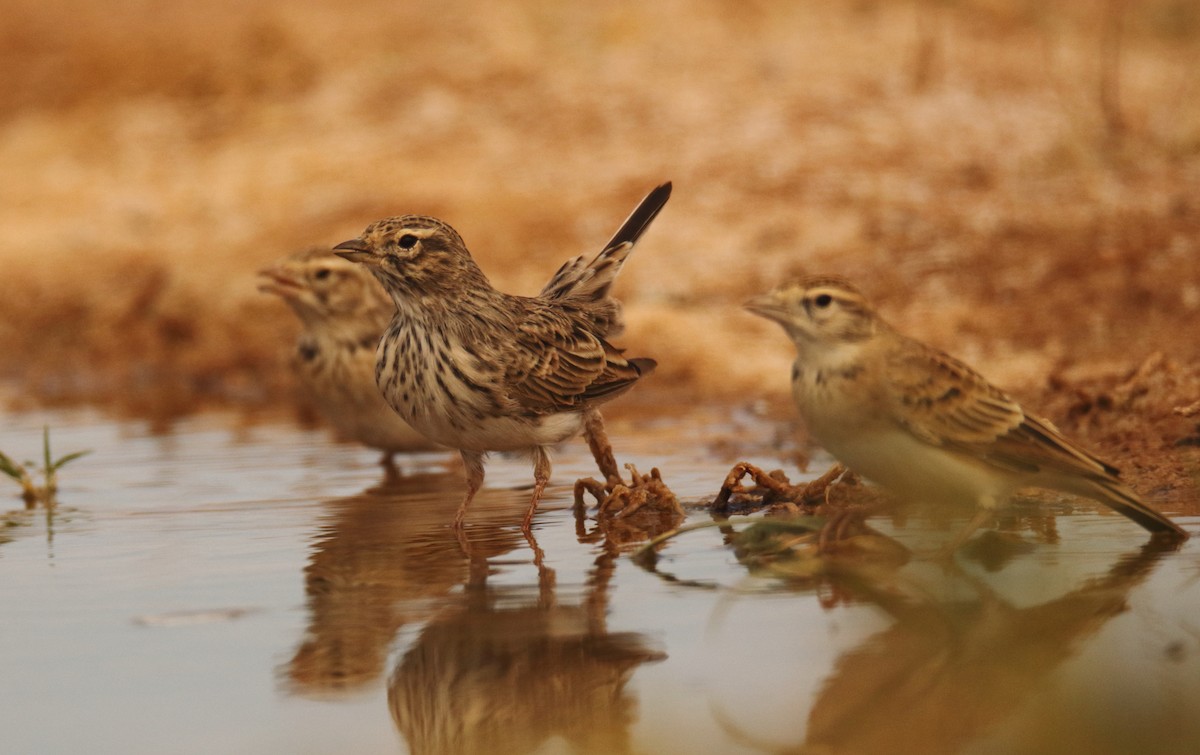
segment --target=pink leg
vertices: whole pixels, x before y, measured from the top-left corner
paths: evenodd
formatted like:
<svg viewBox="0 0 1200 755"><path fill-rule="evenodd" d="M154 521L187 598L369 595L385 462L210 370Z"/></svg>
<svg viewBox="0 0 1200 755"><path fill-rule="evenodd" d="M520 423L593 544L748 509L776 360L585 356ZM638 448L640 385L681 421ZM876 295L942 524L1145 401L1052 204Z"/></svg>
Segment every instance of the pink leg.
<svg viewBox="0 0 1200 755"><path fill-rule="evenodd" d="M403 478L399 470L395 463L394 453L385 451L382 457L380 463L384 470L384 485L389 486L396 485Z"/></svg>
<svg viewBox="0 0 1200 755"><path fill-rule="evenodd" d="M606 433L602 417L597 409L589 406L586 410L584 416L584 435L598 467L605 479L606 484L610 486L621 482L619 469Z"/></svg>
<svg viewBox="0 0 1200 755"><path fill-rule="evenodd" d="M484 478L483 454L475 451L461 450L460 454L464 463L467 481L467 493L456 513L453 526L457 530L461 530L463 526L463 521L467 508L482 485Z"/></svg>
<svg viewBox="0 0 1200 755"><path fill-rule="evenodd" d="M530 504L524 519L522 529L528 535L531 530L531 522L551 474L551 463L547 452L544 447L535 447L533 452L535 485Z"/></svg>
<svg viewBox="0 0 1200 755"><path fill-rule="evenodd" d="M940 557L950 558L971 536L976 531L991 520L994 514L992 506L981 505L975 515L961 531L939 553Z"/></svg>

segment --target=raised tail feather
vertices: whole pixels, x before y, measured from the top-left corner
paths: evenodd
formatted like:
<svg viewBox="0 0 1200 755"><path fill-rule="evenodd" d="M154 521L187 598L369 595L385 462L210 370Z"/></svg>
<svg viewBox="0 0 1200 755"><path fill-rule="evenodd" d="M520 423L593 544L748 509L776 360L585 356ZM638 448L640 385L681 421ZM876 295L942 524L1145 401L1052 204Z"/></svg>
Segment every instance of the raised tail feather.
<svg viewBox="0 0 1200 755"><path fill-rule="evenodd" d="M672 183L667 181L650 192L633 211L606 245L606 249L625 243L635 244L663 208L671 195Z"/></svg>
<svg viewBox="0 0 1200 755"><path fill-rule="evenodd" d="M1088 481L1090 489L1077 491L1098 500L1153 533L1168 533L1175 539L1185 539L1189 536L1183 529L1164 515L1147 505L1128 487L1116 480L1093 479Z"/></svg>
<svg viewBox="0 0 1200 755"><path fill-rule="evenodd" d="M575 300L583 302L599 302L607 297L612 284L633 247L665 205L671 194L672 184L668 182L657 187L646 196L623 223L601 252L592 259L590 263L585 263L582 255L571 259L563 264L539 294L541 298L556 300Z"/></svg>

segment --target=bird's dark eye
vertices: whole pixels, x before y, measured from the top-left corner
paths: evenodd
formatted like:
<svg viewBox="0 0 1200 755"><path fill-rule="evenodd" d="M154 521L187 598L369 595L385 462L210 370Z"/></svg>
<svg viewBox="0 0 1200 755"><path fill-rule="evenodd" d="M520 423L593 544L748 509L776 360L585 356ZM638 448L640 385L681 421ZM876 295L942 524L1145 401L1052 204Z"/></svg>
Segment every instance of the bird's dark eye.
<svg viewBox="0 0 1200 755"><path fill-rule="evenodd" d="M399 238L398 245L403 249L411 249L417 244L418 238L411 234L405 234Z"/></svg>
<svg viewBox="0 0 1200 755"><path fill-rule="evenodd" d="M332 271L328 268L320 268L315 272L314 277L319 280L323 280L329 277Z"/></svg>
<svg viewBox="0 0 1200 755"><path fill-rule="evenodd" d="M821 294L814 298L815 305L819 308L826 308L830 306L833 300L832 296L828 294Z"/></svg>

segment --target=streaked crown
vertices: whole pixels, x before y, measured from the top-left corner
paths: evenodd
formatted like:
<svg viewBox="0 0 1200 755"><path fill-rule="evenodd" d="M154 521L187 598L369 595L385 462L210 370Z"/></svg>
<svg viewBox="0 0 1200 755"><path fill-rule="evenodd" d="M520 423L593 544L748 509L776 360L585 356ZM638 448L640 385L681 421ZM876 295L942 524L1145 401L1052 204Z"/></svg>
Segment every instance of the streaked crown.
<svg viewBox="0 0 1200 755"><path fill-rule="evenodd" d="M845 279L831 276L808 276L782 286L767 294L754 298L745 304L746 308L755 314L777 322L797 341L836 343L854 342L868 338L876 331L879 321L863 294Z"/></svg>
<svg viewBox="0 0 1200 755"><path fill-rule="evenodd" d="M363 241L374 251L405 260L412 260L428 254L440 252L467 253L466 247L461 237L450 225L433 217L414 215L392 217L377 221L368 226L359 239Z"/></svg>
<svg viewBox="0 0 1200 755"><path fill-rule="evenodd" d="M393 296L454 296L465 290L491 287L473 260L460 235L448 224L429 216L407 215L387 218L370 224L359 237L335 246L334 250L346 259L367 265Z"/></svg>

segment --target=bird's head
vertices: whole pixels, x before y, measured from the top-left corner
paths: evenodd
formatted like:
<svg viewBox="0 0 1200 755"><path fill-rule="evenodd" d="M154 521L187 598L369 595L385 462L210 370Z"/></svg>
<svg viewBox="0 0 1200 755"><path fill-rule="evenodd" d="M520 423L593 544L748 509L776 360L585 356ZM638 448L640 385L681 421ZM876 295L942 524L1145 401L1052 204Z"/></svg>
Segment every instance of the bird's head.
<svg viewBox="0 0 1200 755"><path fill-rule="evenodd" d="M782 286L768 293L756 297L745 303L745 308L754 314L779 323L802 350L807 347L833 347L855 343L869 338L877 329L879 320L863 295L851 284L840 278L824 276L809 276Z"/></svg>
<svg viewBox="0 0 1200 755"><path fill-rule="evenodd" d="M327 249L318 248L300 252L258 272L264 278L258 290L280 296L310 328L317 329L335 324L338 320L363 319L382 309L390 319L391 304L378 284L366 270L334 255Z"/></svg>
<svg viewBox="0 0 1200 755"><path fill-rule="evenodd" d="M431 296L440 291L453 291L456 282L463 278L483 277L458 233L449 225L432 217L409 215L389 218L372 223L359 237L336 245L332 250L341 258L364 265L374 273L392 295Z"/></svg>

